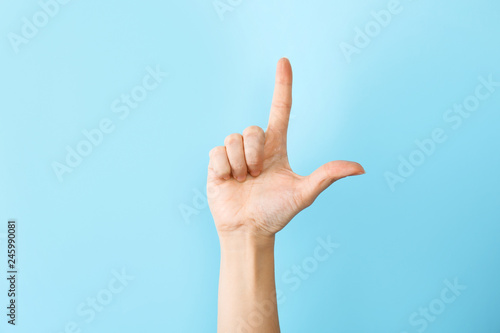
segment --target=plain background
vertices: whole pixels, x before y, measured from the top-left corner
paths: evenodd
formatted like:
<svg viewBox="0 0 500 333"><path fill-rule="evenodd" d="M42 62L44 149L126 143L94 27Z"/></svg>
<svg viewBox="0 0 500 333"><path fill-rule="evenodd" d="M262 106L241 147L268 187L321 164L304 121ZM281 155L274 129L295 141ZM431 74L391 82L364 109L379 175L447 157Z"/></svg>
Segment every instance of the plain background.
<svg viewBox="0 0 500 333"><path fill-rule="evenodd" d="M370 13L387 8L387 1L282 1L244 0L220 20L211 1L70 1L16 54L8 39L9 32L20 34L24 17L30 18L41 9L37 1L0 2L0 93L1 97L0 144L0 272L6 270L6 219L15 218L19 224L18 332L63 332L68 322L77 322L82 332L216 332L219 244L209 209L196 193L204 193L209 149L222 144L225 136L253 124L266 128L277 59L289 56L294 70L294 103L289 133L289 156L292 169L303 176L329 160L344 159L360 162L368 172L363 176L339 181L277 236L276 263L277 287L286 298L279 308L282 332L418 332L422 326L411 325L408 318L440 297L446 278L468 287L427 326L425 332L499 332L500 285L499 154L500 88L487 99L456 130L442 118L449 108L473 94L481 76L500 80L500 3L493 0L457 1L401 0L402 11L348 63L339 46L341 42L353 43L356 27L362 28L373 19ZM116 128L60 183L52 168L53 161L64 163L67 145L73 148L84 138L81 131L96 128L102 118L111 118ZM383 174L397 171L400 156L407 157L418 148L414 141L428 139L435 128L443 128L448 138L392 192ZM112 102L142 82L148 66L168 71L168 77L123 121L111 109ZM115 271L123 269L135 278L87 323L76 309L107 287ZM311 260L319 237L329 237L341 246L326 260L318 263L296 289L282 277L295 266ZM0 328L7 333L13 331L2 309ZM1 307L5 310L7 282L0 283ZM193 214L187 219L180 212L188 206Z"/></svg>

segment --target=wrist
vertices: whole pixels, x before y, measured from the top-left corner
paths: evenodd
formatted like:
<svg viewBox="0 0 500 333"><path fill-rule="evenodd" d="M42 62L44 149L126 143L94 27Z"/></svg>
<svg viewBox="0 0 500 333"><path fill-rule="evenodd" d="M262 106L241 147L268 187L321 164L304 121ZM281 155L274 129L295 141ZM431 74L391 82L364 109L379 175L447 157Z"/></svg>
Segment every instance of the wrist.
<svg viewBox="0 0 500 333"><path fill-rule="evenodd" d="M240 230L228 232L218 230L221 248L219 291L219 321L218 332L225 332L246 331L251 332L279 332L277 313L277 305L275 285L274 258L274 248L275 236L250 233ZM253 319L257 313L262 320L256 323Z"/></svg>
<svg viewBox="0 0 500 333"><path fill-rule="evenodd" d="M246 289L245 296L247 300L260 299L268 299L275 288L274 267L274 249L275 235L267 236L259 235L243 232L231 232L230 234L224 233L219 233L221 250L221 281L225 281L229 277L234 285L236 281Z"/></svg>
<svg viewBox="0 0 500 333"><path fill-rule="evenodd" d="M275 234L264 234L256 232L250 232L241 230L229 231L224 231L218 230L219 239L221 248L221 251L249 250L253 249L258 250L274 250L275 238Z"/></svg>

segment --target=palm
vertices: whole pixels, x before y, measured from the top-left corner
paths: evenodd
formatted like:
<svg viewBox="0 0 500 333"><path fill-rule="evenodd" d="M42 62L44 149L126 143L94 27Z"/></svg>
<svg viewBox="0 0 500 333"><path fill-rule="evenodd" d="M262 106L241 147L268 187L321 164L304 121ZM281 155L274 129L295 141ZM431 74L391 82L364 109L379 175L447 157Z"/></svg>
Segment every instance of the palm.
<svg viewBox="0 0 500 333"><path fill-rule="evenodd" d="M246 129L243 135L234 135L226 137L225 146L212 149L208 175L207 188L209 205L218 231L233 231L239 229L272 235L281 230L300 211L311 204L317 196L335 180L351 175L364 173L363 168L357 163L341 161L327 163L310 175L305 177L295 174L289 166L286 145L286 136L291 104L291 87L292 79L291 68L287 60L281 60L278 66L275 89L268 128L265 133L259 128L253 127Z"/></svg>
<svg viewBox="0 0 500 333"><path fill-rule="evenodd" d="M217 178L209 179L209 200L213 216L219 230L229 230L246 223L251 223L257 229L272 234L280 230L301 210L304 203L297 190L303 177L294 173L290 168L286 157L276 160L271 156L265 156L262 173L257 177L249 176L245 182L241 183L234 179L220 182Z"/></svg>

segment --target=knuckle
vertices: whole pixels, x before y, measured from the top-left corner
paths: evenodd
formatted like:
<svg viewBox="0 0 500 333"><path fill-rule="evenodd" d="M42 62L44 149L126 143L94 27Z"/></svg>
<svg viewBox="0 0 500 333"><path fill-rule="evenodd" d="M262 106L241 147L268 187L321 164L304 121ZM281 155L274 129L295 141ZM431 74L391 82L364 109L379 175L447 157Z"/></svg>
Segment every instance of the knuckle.
<svg viewBox="0 0 500 333"><path fill-rule="evenodd" d="M221 151L224 147L218 146L213 148L212 148L209 153L209 157L213 157L214 156Z"/></svg>
<svg viewBox="0 0 500 333"><path fill-rule="evenodd" d="M248 167L253 170L256 169L258 169L260 165L258 162L254 161L247 163Z"/></svg>
<svg viewBox="0 0 500 333"><path fill-rule="evenodd" d="M304 208L306 208L310 206L314 203L315 199L315 197L311 195L298 194L294 199L297 204L297 205L301 206Z"/></svg>
<svg viewBox="0 0 500 333"><path fill-rule="evenodd" d="M314 203L315 199L316 198L308 197L310 198L305 198L303 202L303 203L305 207L305 208L309 207Z"/></svg>
<svg viewBox="0 0 500 333"><path fill-rule="evenodd" d="M229 174L230 174L230 168L222 167L224 168L220 168L216 170L216 173L220 176L225 176Z"/></svg>
<svg viewBox="0 0 500 333"><path fill-rule="evenodd" d="M279 101L273 101L272 103L272 107L278 109L291 109L292 105L291 101L281 100L277 100Z"/></svg>
<svg viewBox="0 0 500 333"><path fill-rule="evenodd" d="M236 163L233 165L231 165L234 171L235 170L237 172L244 171L246 169L246 165L242 163Z"/></svg>
<svg viewBox="0 0 500 333"><path fill-rule="evenodd" d="M263 135L264 133L263 129L257 126L249 126L251 127L247 127L243 132L243 135L246 137L259 137Z"/></svg>
<svg viewBox="0 0 500 333"><path fill-rule="evenodd" d="M328 163L325 167L325 178L329 179L334 178L339 172L339 167L332 163Z"/></svg>
<svg viewBox="0 0 500 333"><path fill-rule="evenodd" d="M247 164L247 165L251 166L255 166L259 165L259 154L255 152L247 152L246 156Z"/></svg>
<svg viewBox="0 0 500 333"><path fill-rule="evenodd" d="M241 142L241 138L242 138L240 134L235 133L227 136L224 141L225 145L231 145L236 143Z"/></svg>

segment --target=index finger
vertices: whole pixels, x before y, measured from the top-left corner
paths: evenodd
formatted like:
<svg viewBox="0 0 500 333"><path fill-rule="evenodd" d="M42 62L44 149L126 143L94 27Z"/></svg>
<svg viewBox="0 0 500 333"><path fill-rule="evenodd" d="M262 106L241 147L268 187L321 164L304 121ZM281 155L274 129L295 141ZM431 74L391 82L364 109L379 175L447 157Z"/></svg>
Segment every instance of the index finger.
<svg viewBox="0 0 500 333"><path fill-rule="evenodd" d="M267 130L271 130L283 138L286 144L286 137L292 101L292 69L289 61L286 57L279 60L277 65L275 85L271 108L268 126Z"/></svg>

